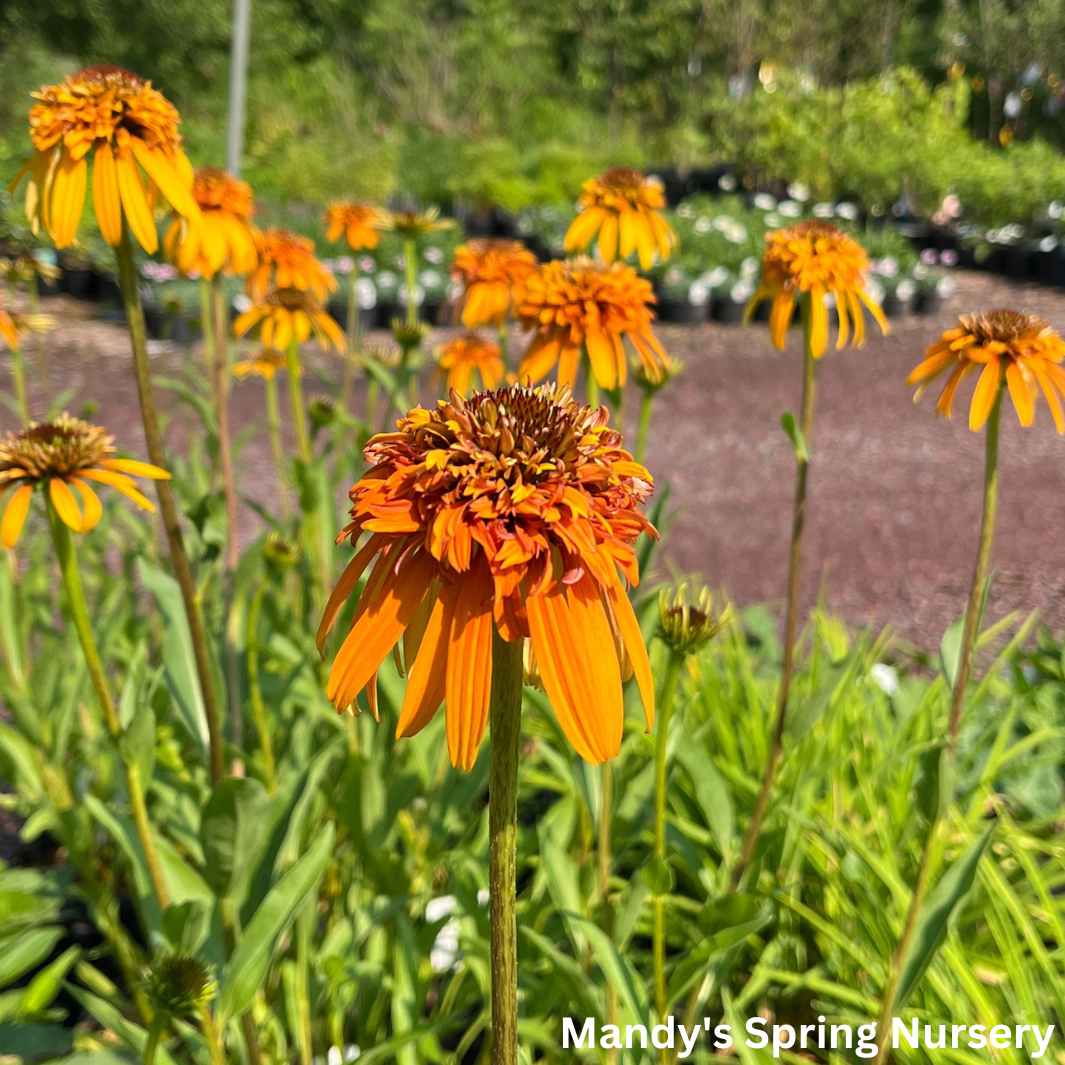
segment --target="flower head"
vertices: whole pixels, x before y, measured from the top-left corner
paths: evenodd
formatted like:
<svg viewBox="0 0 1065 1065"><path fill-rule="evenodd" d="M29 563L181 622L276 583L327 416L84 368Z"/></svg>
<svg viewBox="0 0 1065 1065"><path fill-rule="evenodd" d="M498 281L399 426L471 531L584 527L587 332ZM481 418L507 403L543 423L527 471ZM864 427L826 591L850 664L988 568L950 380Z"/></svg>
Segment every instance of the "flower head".
<svg viewBox="0 0 1065 1065"><path fill-rule="evenodd" d="M460 301L462 322L471 329L481 325L499 324L504 321L510 308L522 300L525 281L538 265L536 257L519 241L499 239L474 239L456 249L451 269L452 278L463 285Z"/></svg>
<svg viewBox="0 0 1065 1065"><path fill-rule="evenodd" d="M238 317L234 323L235 336L243 336L259 325L260 338L265 348L284 352L294 340L297 345L307 340L313 332L323 350L327 350L331 344L338 353L346 350L345 337L339 326L310 291L290 287L270 289L259 302Z"/></svg>
<svg viewBox="0 0 1065 1065"><path fill-rule="evenodd" d="M294 289L312 292L319 302L324 302L337 287L336 279L323 263L315 257L314 241L287 230L267 229L257 234L258 265L248 277L247 290L250 298L259 301L263 299L271 285L279 289Z"/></svg>
<svg viewBox="0 0 1065 1065"><path fill-rule="evenodd" d="M365 687L374 709L376 669L401 638L409 678L396 735L417 734L445 702L449 751L454 765L472 768L486 726L491 682L493 625L506 642L530 638L545 688L566 735L583 758L596 764L618 752L623 729L622 670L617 647L623 643L639 685L649 726L653 718L653 689L646 651L620 575L634 585L639 578L634 542L641 532L657 535L640 508L651 491L651 476L624 451L603 407L594 411L548 385L535 388L516 386L440 402L434 410L415 409L397 423L397 431L373 437L364 454L371 467L351 490L351 521L340 536L359 548L332 593L317 636L320 648L340 609L372 561L377 560L358 602L352 626L333 663L326 694L339 710L347 709Z"/></svg>
<svg viewBox="0 0 1065 1065"><path fill-rule="evenodd" d="M442 344L437 351L438 366L441 374L446 374L447 387L461 394L468 393L474 373L479 377L482 389L493 389L502 381L505 371L499 345L472 333L468 333Z"/></svg>
<svg viewBox="0 0 1065 1065"><path fill-rule="evenodd" d="M257 376L265 380L271 380L277 372L284 370L287 364L287 357L284 352L263 348L253 356L235 363L232 368L233 376L239 380L243 380L250 376Z"/></svg>
<svg viewBox="0 0 1065 1065"><path fill-rule="evenodd" d="M766 235L767 247L762 264L762 282L748 303L746 316L749 321L758 303L767 298L772 300L770 331L774 345L783 351L797 296L801 293L807 294L812 315L809 341L813 355L819 358L826 350L828 334L828 315L824 300L828 293L834 294L839 318L838 350L846 346L850 333L850 317L854 323L854 345L859 348L864 344L865 334L862 304L866 306L886 336L888 326L881 309L867 294L865 276L869 266L867 255L859 243L829 223L821 221L808 221Z"/></svg>
<svg viewBox="0 0 1065 1065"><path fill-rule="evenodd" d="M182 954L163 954L154 961L148 977L146 990L153 1005L172 1017L181 1018L194 1014L214 997L218 988L207 966L198 958Z"/></svg>
<svg viewBox="0 0 1065 1065"><path fill-rule="evenodd" d="M405 318L392 318L390 325L394 339L403 351L409 353L419 346L431 330L429 323L421 319L409 321Z"/></svg>
<svg viewBox="0 0 1065 1065"><path fill-rule="evenodd" d="M371 204L348 201L340 201L329 205L325 215L325 221L328 228L327 239L331 242L336 242L343 234L351 250L371 249L377 247L379 240L379 231L389 225L389 216L379 208Z"/></svg>
<svg viewBox="0 0 1065 1065"><path fill-rule="evenodd" d="M653 396L683 372L686 365L684 361L675 357L668 357L665 361L650 367L641 361L636 364L633 371L635 381L640 389L646 394Z"/></svg>
<svg viewBox="0 0 1065 1065"><path fill-rule="evenodd" d="M609 263L637 252L641 267L646 270L652 266L656 250L664 261L678 244L676 234L659 212L666 206L662 185L636 170L627 168L615 168L585 182L579 202L583 209L570 226L565 238L565 249L568 253L585 251L598 232L598 247L603 260Z"/></svg>
<svg viewBox="0 0 1065 1065"><path fill-rule="evenodd" d="M413 240L431 233L453 228L455 223L452 219L443 219L439 217L439 208L434 205L423 211L413 210L394 212L387 221L383 228L392 229L405 239Z"/></svg>
<svg viewBox="0 0 1065 1065"><path fill-rule="evenodd" d="M29 173L25 211L35 231L41 224L58 248L67 247L74 241L83 208L90 151L93 163L93 198L97 224L106 242L115 247L121 242L123 217L137 240L150 255L159 247L153 212L155 190L159 191L184 222L199 225L200 213L192 193L193 171L180 146L178 111L148 82L116 66L89 67L33 94L38 101L29 113L30 132L35 152L12 181L11 190Z"/></svg>
<svg viewBox="0 0 1065 1065"><path fill-rule="evenodd" d="M154 506L138 489L133 476L168 480L171 474L151 464L114 457L113 437L104 430L61 413L53 422L31 424L17 434L8 433L0 446L0 496L16 488L6 507L0 527L0 542L6 548L13 547L21 533L34 487L47 485L50 499L60 519L75 532L86 532L94 527L102 515L101 502L87 481L111 485L143 509L154 512ZM72 486L81 498L80 507Z"/></svg>
<svg viewBox="0 0 1065 1065"><path fill-rule="evenodd" d="M1065 396L1065 370L1061 366L1065 353L1065 342L1046 320L1026 313L1003 309L984 313L959 316L959 326L944 333L941 338L927 349L925 360L912 371L907 380L909 386L917 385L916 402L936 377L948 370L952 370L937 404L937 412L951 418L954 397L961 380L977 369L981 370L970 408L969 426L974 432L983 427L993 407L1004 379L1020 422L1024 427L1032 424L1039 391L1045 396L1059 434L1065 432L1065 418L1059 394Z"/></svg>
<svg viewBox="0 0 1065 1065"><path fill-rule="evenodd" d="M189 231L180 218L173 219L164 242L167 255L185 275L197 273L210 279L222 270L229 275L244 275L254 269L257 263L256 231L251 222L254 211L254 203L250 186L221 168L207 167L196 171L193 187L193 195L200 209L203 224L196 230Z"/></svg>
<svg viewBox="0 0 1065 1065"><path fill-rule="evenodd" d="M715 618L712 611L712 597L708 588L702 586L697 590L690 590L687 584L681 583L672 592L664 591L660 593L658 635L672 650L681 655L689 655L698 651L720 632L727 622L730 614L728 608L720 618Z"/></svg>
<svg viewBox="0 0 1065 1065"><path fill-rule="evenodd" d="M519 368L519 377L540 380L559 362L559 384L572 387L579 366L582 344L587 352L591 369L599 385L608 390L625 385L627 370L623 340L627 336L649 371L669 358L650 328L654 315L649 306L655 299L650 283L637 275L632 268L622 264L605 265L582 257L567 261L554 261L543 265L527 279L524 296L516 311L521 325L537 330Z"/></svg>

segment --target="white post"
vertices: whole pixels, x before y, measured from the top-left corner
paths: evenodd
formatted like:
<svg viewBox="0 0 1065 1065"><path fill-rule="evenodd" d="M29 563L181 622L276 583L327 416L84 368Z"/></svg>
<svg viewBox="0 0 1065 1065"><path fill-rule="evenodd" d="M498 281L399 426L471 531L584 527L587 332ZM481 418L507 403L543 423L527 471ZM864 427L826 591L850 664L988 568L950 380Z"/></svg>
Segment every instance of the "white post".
<svg viewBox="0 0 1065 1065"><path fill-rule="evenodd" d="M233 24L230 69L227 138L227 170L236 177L240 174L243 151L247 76L249 53L251 0L233 0Z"/></svg>

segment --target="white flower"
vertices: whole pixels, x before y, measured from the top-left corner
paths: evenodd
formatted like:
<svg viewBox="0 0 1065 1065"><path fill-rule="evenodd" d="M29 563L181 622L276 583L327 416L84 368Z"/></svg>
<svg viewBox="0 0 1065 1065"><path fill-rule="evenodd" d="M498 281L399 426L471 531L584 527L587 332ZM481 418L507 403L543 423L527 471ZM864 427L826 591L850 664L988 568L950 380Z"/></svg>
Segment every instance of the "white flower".
<svg viewBox="0 0 1065 1065"><path fill-rule="evenodd" d="M764 217L764 223L768 229L777 229L783 227L783 217L776 211L768 212Z"/></svg>
<svg viewBox="0 0 1065 1065"><path fill-rule="evenodd" d="M430 963L433 971L439 973L449 972L455 967L459 959L460 925L456 918L451 918L440 930L430 952Z"/></svg>
<svg viewBox="0 0 1065 1065"><path fill-rule="evenodd" d="M888 255L874 264L874 270L882 276L890 278L897 276L899 269L899 264L897 259Z"/></svg>
<svg viewBox="0 0 1065 1065"><path fill-rule="evenodd" d="M377 285L379 289L394 289L398 283L398 279L395 273L386 270L381 272L377 278Z"/></svg>
<svg viewBox="0 0 1065 1065"><path fill-rule="evenodd" d="M957 289L957 285L955 279L949 276L943 276L936 282L935 291L937 296L943 299L948 299L954 295Z"/></svg>
<svg viewBox="0 0 1065 1065"><path fill-rule="evenodd" d="M685 203L681 203L677 208L676 212L677 216L686 219L694 217L695 211L691 204Z"/></svg>
<svg viewBox="0 0 1065 1065"><path fill-rule="evenodd" d="M795 182L788 185L787 192L790 198L801 203L809 199L811 194L809 186L803 183Z"/></svg>
<svg viewBox="0 0 1065 1065"><path fill-rule="evenodd" d="M333 1045L328 1048L326 1059L326 1065L343 1065L343 1057L340 1047Z"/></svg>
<svg viewBox="0 0 1065 1065"><path fill-rule="evenodd" d="M238 293L233 300L233 306L239 313L243 313L250 309L254 305L252 300L244 293Z"/></svg>
<svg viewBox="0 0 1065 1065"><path fill-rule="evenodd" d="M905 278L896 287L896 295L899 300L906 301L911 300L916 291L916 286L914 282L908 278Z"/></svg>
<svg viewBox="0 0 1065 1065"><path fill-rule="evenodd" d="M439 247L431 246L425 249L424 254L425 259L429 262L437 265L443 262L444 254Z"/></svg>
<svg viewBox="0 0 1065 1065"><path fill-rule="evenodd" d="M484 907L488 905L490 897L488 889L481 888L477 894L477 901L479 906Z"/></svg>
<svg viewBox="0 0 1065 1065"><path fill-rule="evenodd" d="M758 209L764 211L771 211L778 205L775 197L768 193L757 193L753 199L753 205Z"/></svg>
<svg viewBox="0 0 1065 1065"><path fill-rule="evenodd" d="M824 202L813 205L812 212L816 218L823 219L831 218L835 213L835 208L833 204L827 202Z"/></svg>
<svg viewBox="0 0 1065 1065"><path fill-rule="evenodd" d="M758 259L753 257L747 257L742 262L740 268L740 276L745 280L752 280L757 277L760 271L760 264Z"/></svg>
<svg viewBox="0 0 1065 1065"><path fill-rule="evenodd" d="M345 275L350 274L354 268L355 264L353 258L344 256L337 259L335 263L335 272Z"/></svg>
<svg viewBox="0 0 1065 1065"><path fill-rule="evenodd" d="M457 899L452 894L431 899L426 905L425 916L428 923L433 923L451 915L457 907Z"/></svg>
<svg viewBox="0 0 1065 1065"><path fill-rule="evenodd" d="M693 229L696 233L705 234L711 231L713 227L712 220L706 216L700 216L694 223Z"/></svg>
<svg viewBox="0 0 1065 1065"><path fill-rule="evenodd" d="M709 288L705 284L698 280L691 282L688 291L688 299L691 304L698 306L704 305L708 302L710 294Z"/></svg>
<svg viewBox="0 0 1065 1065"><path fill-rule="evenodd" d="M870 671L870 678L884 693L890 696L895 694L899 688L899 679L897 671L894 667L882 663L878 663L873 665Z"/></svg>
<svg viewBox="0 0 1065 1065"><path fill-rule="evenodd" d="M725 174L719 179L718 184L720 189L725 192L731 192L735 190L737 186L737 182L735 176L731 174Z"/></svg>
<svg viewBox="0 0 1065 1065"><path fill-rule="evenodd" d="M698 280L711 289L718 287L729 279L729 270L723 266L717 266L710 270L703 273Z"/></svg>
<svg viewBox="0 0 1065 1065"><path fill-rule="evenodd" d="M755 290L755 286L747 280L741 280L732 286L730 293L730 298L737 303L746 303L751 297Z"/></svg>
<svg viewBox="0 0 1065 1065"><path fill-rule="evenodd" d="M419 285L415 285L412 294L405 283L399 287L397 294L397 301L402 304L406 304L411 296L413 297L413 302L415 306L421 306L425 298L425 290Z"/></svg>
<svg viewBox="0 0 1065 1065"><path fill-rule="evenodd" d="M1054 201L1048 206L1047 213L1051 219L1059 219L1062 217L1063 209L1063 204L1059 201Z"/></svg>
<svg viewBox="0 0 1065 1065"><path fill-rule="evenodd" d="M362 273L374 273L376 270L376 261L370 256L363 256L359 258L358 263L359 268Z"/></svg>
<svg viewBox="0 0 1065 1065"><path fill-rule="evenodd" d="M794 197L793 199L784 201L779 204L777 209L780 214L788 218L796 218L801 216L803 208L801 203L797 201Z"/></svg>
<svg viewBox="0 0 1065 1065"><path fill-rule="evenodd" d="M885 291L882 285L874 278L869 278L866 283L866 293L873 302L879 306L883 302Z"/></svg>
<svg viewBox="0 0 1065 1065"><path fill-rule="evenodd" d="M671 285L676 285L683 281L685 276L683 268L679 266L674 266L667 271L664 278L665 283Z"/></svg>
<svg viewBox="0 0 1065 1065"><path fill-rule="evenodd" d="M442 287L443 283L443 279L438 271L426 270L419 275L419 281L421 285L427 289L433 289Z"/></svg>
<svg viewBox="0 0 1065 1065"><path fill-rule="evenodd" d="M376 306L377 300L377 290L373 280L368 277L360 277L355 284L355 295L357 304L360 309L369 310Z"/></svg>
<svg viewBox="0 0 1065 1065"><path fill-rule="evenodd" d="M859 212L858 208L855 204L848 202L842 202L836 206L836 213L838 217L848 221L856 221L859 216Z"/></svg>

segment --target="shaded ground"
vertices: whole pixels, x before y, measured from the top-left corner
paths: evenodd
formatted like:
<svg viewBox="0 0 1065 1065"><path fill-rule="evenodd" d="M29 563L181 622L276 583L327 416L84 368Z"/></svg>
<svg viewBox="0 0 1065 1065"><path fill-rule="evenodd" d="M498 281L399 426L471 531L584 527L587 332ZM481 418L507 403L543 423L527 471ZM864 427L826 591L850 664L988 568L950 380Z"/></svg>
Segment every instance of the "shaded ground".
<svg viewBox="0 0 1065 1065"><path fill-rule="evenodd" d="M811 603L823 578L829 603L851 622L891 625L907 638L934 648L946 624L963 610L979 525L984 438L966 429L967 390L952 423L934 417L934 392L915 408L903 381L926 347L962 311L1012 305L1041 314L1065 331L1065 294L981 274L958 273L959 292L942 315L897 321L889 338L872 337L863 351L830 352L820 363L808 513L804 597ZM646 461L659 484L672 482L674 503L683 505L661 557L676 571L701 572L712 587L725 587L740 605L778 599L784 586L793 479L793 455L778 420L782 411L798 409L801 381L800 335L794 330L788 352L775 352L763 326L741 329L710 324L694 329L663 325L658 330L668 350L687 361L687 371L657 401ZM998 572L991 613L1038 607L1053 628L1065 627L1065 444L1057 435L1044 403L1031 430L1021 431L1011 410L1003 419L1000 512L993 562ZM120 444L144 454L127 340L120 326L88 319L92 307L61 297L45 308L60 317L60 326L48 339L53 386L74 388L73 413L89 400L99 404L94 418L117 435ZM245 450L237 468L242 492L274 509L274 478L265 431L258 430ZM262 418L262 386L254 380L234 388L234 421L238 429ZM175 376L203 365L198 353L158 344L153 359L157 375ZM170 432L176 446L189 429L188 410L161 389L160 405L173 416ZM43 392L31 383L33 412L43 412ZM325 390L311 373L305 379L309 394ZM5 365L0 387L11 393ZM633 424L636 395L627 414Z"/></svg>

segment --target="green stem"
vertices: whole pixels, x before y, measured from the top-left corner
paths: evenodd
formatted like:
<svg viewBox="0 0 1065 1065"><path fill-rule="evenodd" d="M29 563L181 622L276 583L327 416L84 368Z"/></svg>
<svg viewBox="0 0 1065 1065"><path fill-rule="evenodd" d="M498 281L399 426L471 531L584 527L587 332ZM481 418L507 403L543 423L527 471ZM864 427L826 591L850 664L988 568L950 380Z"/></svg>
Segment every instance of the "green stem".
<svg viewBox="0 0 1065 1065"><path fill-rule="evenodd" d="M506 317L504 317L497 326L498 340L501 356L505 367L509 367L508 336L508 329Z"/></svg>
<svg viewBox="0 0 1065 1065"><path fill-rule="evenodd" d="M20 346L17 344L11 348L12 370L13 379L21 420L24 427L31 423L25 379L24 363Z"/></svg>
<svg viewBox="0 0 1065 1065"><path fill-rule="evenodd" d="M988 419L985 441L985 468L981 532L966 611L958 669L952 694L952 707L948 730L949 746L945 755L953 763L979 621L980 606L990 558L997 507L999 434L1003 391L1001 386ZM940 800L928 830L922 851L909 904L891 962L882 1000L882 1011L877 1030L880 1035L873 1065L888 1061L886 1038L896 1006L897 991L917 922L930 882L935 851L942 824L942 814L945 804Z"/></svg>
<svg viewBox="0 0 1065 1065"><path fill-rule="evenodd" d="M271 447L277 477L282 519L288 520L291 512L291 506L285 469L285 462L281 434L281 421L276 378L270 377L264 380L268 427Z"/></svg>
<svg viewBox="0 0 1065 1065"><path fill-rule="evenodd" d="M788 573L782 673L769 752L760 788L739 858L731 873L730 886L732 891L737 890L743 875L752 860L766 812L776 772L782 753L788 700L792 680L799 602L801 563L808 474L816 385L816 362L811 345L812 313L810 297L806 295L803 302L804 348L804 369L800 425L806 455L797 455L796 478Z"/></svg>
<svg viewBox="0 0 1065 1065"><path fill-rule="evenodd" d="M351 396L354 381L355 361L361 346L361 341L356 286L359 274L357 264L352 270L349 280L347 299L347 330L348 350L346 354L341 391L341 405L345 414L350 414Z"/></svg>
<svg viewBox="0 0 1065 1065"><path fill-rule="evenodd" d="M639 417L635 453L634 457L637 462L642 463L645 453L654 399L654 392L649 389L645 389L642 394Z"/></svg>
<svg viewBox="0 0 1065 1065"><path fill-rule="evenodd" d="M227 1065L222 1037L209 1006L205 1004L201 1008L200 1013L201 1023L208 1049L210 1065Z"/></svg>
<svg viewBox="0 0 1065 1065"><path fill-rule="evenodd" d="M517 1065L517 949L516 894L517 785L522 691L522 642L505 642L493 627L493 650L490 707L489 864L491 944L492 1065Z"/></svg>
<svg viewBox="0 0 1065 1065"><path fill-rule="evenodd" d="M263 578L259 583L249 606L246 625L247 668L251 708L262 751L264 771L268 791L272 794L276 792L276 766L271 733L268 724L259 679L259 659L260 647L258 635L258 621L267 581Z"/></svg>
<svg viewBox="0 0 1065 1065"><path fill-rule="evenodd" d="M46 508L54 544L62 575L70 617L81 646L90 678L103 714L106 727L124 768L128 792L136 829L143 850L149 876L160 907L164 910L171 902L151 828L139 766L134 761L123 756L122 748L123 728L108 686L105 670L96 645L83 593L73 540L69 528L63 523L50 500L46 498Z"/></svg>
<svg viewBox="0 0 1065 1065"><path fill-rule="evenodd" d="M614 773L613 760L607 759L601 766L601 797L598 842L598 870L601 901L601 925L608 938L613 939L614 915L610 895L612 863L611 859L612 843L611 832L614 795ZM618 1000L616 989L608 982L607 991L607 1024L617 1024ZM609 1050L607 1056L608 1063L617 1062L616 1051Z"/></svg>
<svg viewBox="0 0 1065 1065"><path fill-rule="evenodd" d="M52 385L51 381L48 348L47 344L43 341L41 333L34 331L32 337L33 342L34 364L39 374L48 404L52 399ZM27 281L27 292L30 311L31 315L36 316L40 313L39 279L37 273L32 271Z"/></svg>
<svg viewBox="0 0 1065 1065"><path fill-rule="evenodd" d="M586 390L588 405L594 409L599 406L599 388L598 383L591 366L586 360L587 367Z"/></svg>
<svg viewBox="0 0 1065 1065"><path fill-rule="evenodd" d="M215 368L215 337L211 291L211 280L206 277L200 277L201 324L204 340L204 370L208 388L213 404L217 403Z"/></svg>
<svg viewBox="0 0 1065 1065"><path fill-rule="evenodd" d="M210 755L209 770L212 784L221 779L224 772L223 749L219 710L215 695L208 645L199 608L194 580L185 549L178 513L172 490L167 480L157 480L155 485L176 579L179 585L187 618L209 734ZM143 313L129 233L124 223L122 238L115 250L118 270L129 330L144 430L150 462L165 469L167 462L154 397Z"/></svg>
<svg viewBox="0 0 1065 1065"><path fill-rule="evenodd" d="M309 983L310 975L309 952L318 897L316 893L310 896L304 904L296 920L296 959L299 1024L298 1041L300 1053L300 1065L312 1065L313 1055L313 1037L311 1025L311 1009Z"/></svg>
<svg viewBox="0 0 1065 1065"><path fill-rule="evenodd" d="M162 1009L156 1009L151 1021L143 1055L143 1065L154 1065L157 1047L167 1022L167 1017Z"/></svg>
<svg viewBox="0 0 1065 1065"><path fill-rule="evenodd" d="M312 458L311 444L306 424L305 409L300 378L300 368L297 342L293 337L287 352L287 369L292 419L297 442L297 448L300 458L309 465Z"/></svg>
<svg viewBox="0 0 1065 1065"><path fill-rule="evenodd" d="M668 730L674 707L684 656L671 649L661 696L658 702L654 770L654 857L664 863L666 859L666 797L668 742ZM653 901L653 959L655 1002L660 1021L664 1024L668 1009L665 973L665 898L658 894ZM660 1059L665 1062L668 1055L663 1051Z"/></svg>
<svg viewBox="0 0 1065 1065"><path fill-rule="evenodd" d="M406 238L404 245L405 270L406 282L406 320L409 325L415 325L418 320L418 308L415 298L415 290L417 286L417 251L415 242L413 238Z"/></svg>

